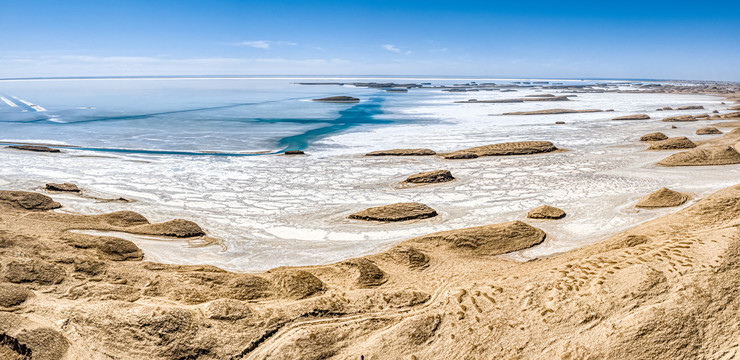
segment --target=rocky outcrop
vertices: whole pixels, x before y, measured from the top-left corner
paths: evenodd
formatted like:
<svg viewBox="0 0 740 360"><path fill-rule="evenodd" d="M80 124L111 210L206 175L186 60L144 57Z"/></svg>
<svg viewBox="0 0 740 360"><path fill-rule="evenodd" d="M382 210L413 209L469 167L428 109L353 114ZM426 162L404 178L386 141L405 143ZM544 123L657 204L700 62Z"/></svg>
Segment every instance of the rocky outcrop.
<svg viewBox="0 0 740 360"><path fill-rule="evenodd" d="M576 110L570 109L544 109L546 110L529 111L517 112L513 112L503 113L503 115L541 115L560 114L581 113L585 113L602 112L605 110L595 109Z"/></svg>
<svg viewBox="0 0 740 360"><path fill-rule="evenodd" d="M14 283L36 283L42 285L51 285L61 283L66 275L65 271L60 267L42 260L34 259L29 259L25 260L14 260L7 264L4 273L4 277L6 281Z"/></svg>
<svg viewBox="0 0 740 360"><path fill-rule="evenodd" d="M341 265L348 267L350 272L354 272L353 276L355 286L362 288L367 288L379 286L385 283L388 279L386 273L379 268L375 263L365 258L355 258L357 259L352 259L342 262Z"/></svg>
<svg viewBox="0 0 740 360"><path fill-rule="evenodd" d="M149 224L149 221L142 215L138 213L131 211L120 211L116 212L99 215L95 216L99 218L105 223L113 226L120 227L127 227L139 225Z"/></svg>
<svg viewBox="0 0 740 360"><path fill-rule="evenodd" d="M0 307L12 307L17 306L25 302L29 298L34 294L24 286L15 284L0 284Z"/></svg>
<svg viewBox="0 0 740 360"><path fill-rule="evenodd" d="M645 120L650 119L650 116L645 114L634 114L632 115L628 115L614 118L611 120Z"/></svg>
<svg viewBox="0 0 740 360"><path fill-rule="evenodd" d="M675 137L664 140L655 142L650 145L649 150L671 150L682 149L695 148L697 145L686 137Z"/></svg>
<svg viewBox="0 0 740 360"><path fill-rule="evenodd" d="M545 232L520 221L511 222L454 230L439 232L411 239L409 242L446 247L455 251L463 251L482 256L491 256L525 249L541 243L545 238Z"/></svg>
<svg viewBox="0 0 740 360"><path fill-rule="evenodd" d="M546 101L569 101L568 96L555 96L551 97L530 97L510 99L503 99L481 100L473 99L462 101L455 101L455 103L519 103L523 102Z"/></svg>
<svg viewBox="0 0 740 360"><path fill-rule="evenodd" d="M130 260L137 261L143 259L143 253L140 248L130 241L119 238L107 236L87 236L75 234L73 235L68 235L65 239L70 246L81 249L96 249L100 258L115 261L123 261Z"/></svg>
<svg viewBox="0 0 740 360"><path fill-rule="evenodd" d="M289 150L284 152L284 155L305 155L305 152L301 150Z"/></svg>
<svg viewBox="0 0 740 360"><path fill-rule="evenodd" d="M653 132L655 133L650 133L642 136L639 141L659 141L668 139L668 137L664 134L660 132Z"/></svg>
<svg viewBox="0 0 740 360"><path fill-rule="evenodd" d="M27 210L48 210L60 208L61 204L52 200L51 198L45 195L37 193L21 191L0 191L0 204L4 204L10 206L20 208Z"/></svg>
<svg viewBox="0 0 740 360"><path fill-rule="evenodd" d="M426 205L418 203L396 203L396 204L374 207L349 215L350 220L351 219L370 221L393 222L428 218L433 217L438 215L436 211Z"/></svg>
<svg viewBox="0 0 740 360"><path fill-rule="evenodd" d="M407 183L419 184L438 183L447 182L455 180L450 171L448 170L437 170L433 171L425 172L415 174L408 177L405 181Z"/></svg>
<svg viewBox="0 0 740 360"><path fill-rule="evenodd" d="M684 106L676 108L676 110L693 110L704 109L704 107L702 106L690 105L692 106Z"/></svg>
<svg viewBox="0 0 740 360"><path fill-rule="evenodd" d="M562 210L558 208L547 205L543 205L533 209L528 212L527 217L534 219L560 219L566 216L566 213Z"/></svg>
<svg viewBox="0 0 740 360"><path fill-rule="evenodd" d="M316 99L313 99L313 101L321 102L338 103L355 103L360 101L360 99L354 97L348 96L331 96L333 97L328 97Z"/></svg>
<svg viewBox="0 0 740 360"><path fill-rule="evenodd" d="M176 237L184 238L189 237L203 236L205 234L199 225L191 221L180 219L176 219L161 223L140 225L128 228L125 230L129 232L150 235L154 235Z"/></svg>
<svg viewBox="0 0 740 360"><path fill-rule="evenodd" d="M435 151L428 149L394 149L390 150L375 151L365 154L365 156L427 156L436 155Z"/></svg>
<svg viewBox="0 0 740 360"><path fill-rule="evenodd" d="M80 192L80 190L75 184L71 183L50 183L46 184L45 189L50 191L67 192Z"/></svg>
<svg viewBox="0 0 740 360"><path fill-rule="evenodd" d="M661 120L661 121L666 122L691 122L699 120L695 117L691 115L682 115L680 116L668 117Z"/></svg>
<svg viewBox="0 0 740 360"><path fill-rule="evenodd" d="M296 299L303 299L321 292L326 288L323 282L315 276L309 272L301 270L282 269L274 271L271 275L272 281L280 293L287 298Z"/></svg>
<svg viewBox="0 0 740 360"><path fill-rule="evenodd" d="M45 146L29 145L12 145L7 147L12 149L28 151L37 152L56 153L60 153L61 151L59 149L51 148Z"/></svg>
<svg viewBox="0 0 740 360"><path fill-rule="evenodd" d="M688 201L690 197L686 194L674 191L664 187L640 199L636 206L646 208L673 207L681 205Z"/></svg>
<svg viewBox="0 0 740 360"><path fill-rule="evenodd" d="M708 135L720 134L724 133L715 127L703 127L696 130L696 134L699 135Z"/></svg>
<svg viewBox="0 0 740 360"><path fill-rule="evenodd" d="M466 159L475 158L483 156L494 156L517 155L533 154L551 152L558 149L551 142L545 141L523 141L521 142L515 142L501 143L477 147L457 151L442 155L446 159Z"/></svg>
<svg viewBox="0 0 740 360"><path fill-rule="evenodd" d="M659 165L668 166L692 166L740 164L740 154L731 146L718 146L709 148L699 148L674 154L658 162Z"/></svg>

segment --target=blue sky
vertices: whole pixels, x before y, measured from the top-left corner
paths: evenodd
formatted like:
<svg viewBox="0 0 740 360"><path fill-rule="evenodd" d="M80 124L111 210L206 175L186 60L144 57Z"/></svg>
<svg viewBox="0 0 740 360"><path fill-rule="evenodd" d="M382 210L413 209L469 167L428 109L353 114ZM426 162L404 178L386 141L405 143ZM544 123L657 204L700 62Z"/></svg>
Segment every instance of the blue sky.
<svg viewBox="0 0 740 360"><path fill-rule="evenodd" d="M321 75L440 75L526 77L700 79L740 81L740 1L683 2L679 1L442 1L430 0L360 1L247 1L127 0L66 1L0 0L0 77L142 75Z"/></svg>

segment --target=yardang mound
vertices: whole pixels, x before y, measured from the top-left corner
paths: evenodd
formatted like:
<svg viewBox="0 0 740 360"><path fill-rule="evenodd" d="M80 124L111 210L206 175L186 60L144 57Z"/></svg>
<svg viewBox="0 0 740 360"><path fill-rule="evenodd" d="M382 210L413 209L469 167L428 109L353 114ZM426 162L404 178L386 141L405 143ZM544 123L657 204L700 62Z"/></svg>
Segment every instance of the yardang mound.
<svg viewBox="0 0 740 360"><path fill-rule="evenodd" d="M375 151L365 154L365 156L425 156L436 155L435 151L428 149L394 149L390 150Z"/></svg>
<svg viewBox="0 0 740 360"><path fill-rule="evenodd" d="M64 192L80 192L80 190L75 184L71 183L49 183L45 185L46 190Z"/></svg>
<svg viewBox="0 0 740 360"><path fill-rule="evenodd" d="M668 137L664 134L660 132L653 132L655 133L650 133L642 136L639 141L659 141L668 139Z"/></svg>
<svg viewBox="0 0 740 360"><path fill-rule="evenodd" d="M696 134L699 135L707 135L722 134L722 131L721 131L715 127L703 127L696 130Z"/></svg>
<svg viewBox="0 0 740 360"><path fill-rule="evenodd" d="M423 183L438 183L451 181L455 179L449 170L436 170L434 171L424 172L412 175L407 178L404 182L410 183L414 183L418 184Z"/></svg>
<svg viewBox="0 0 740 360"><path fill-rule="evenodd" d="M630 115L613 118L612 120L645 120L650 119L650 116L649 116L645 114L633 114L635 115Z"/></svg>
<svg viewBox="0 0 740 360"><path fill-rule="evenodd" d="M603 112L603 110L597 109L574 110L572 109L547 109L545 110L529 111L517 112L513 112L503 113L503 115L540 115L561 114L580 113L584 113Z"/></svg>
<svg viewBox="0 0 740 360"><path fill-rule="evenodd" d="M689 139L685 137L676 137L656 142L650 145L649 150L671 150L680 149L695 148L697 145Z"/></svg>
<svg viewBox="0 0 740 360"><path fill-rule="evenodd" d="M333 96L331 97L321 98L317 99L313 99L313 101L321 102L338 103L355 103L360 101L360 99L348 96Z"/></svg>
<svg viewBox="0 0 740 360"><path fill-rule="evenodd" d="M645 208L674 207L684 204L690 197L686 194L674 191L664 187L640 199L636 206Z"/></svg>
<svg viewBox="0 0 740 360"><path fill-rule="evenodd" d="M437 216L437 212L426 205L418 203L397 203L395 204L387 205L378 207L374 207L349 215L350 220L351 219L371 221L394 222L428 218Z"/></svg>
<svg viewBox="0 0 740 360"><path fill-rule="evenodd" d="M657 163L660 165L667 166L692 166L715 165L727 165L740 163L740 154L731 146L719 146L710 148L699 148L671 155Z"/></svg>
<svg viewBox="0 0 740 360"><path fill-rule="evenodd" d="M30 151L37 152L60 153L61 151L58 149L50 148L45 146L25 145L11 145L13 146L8 146L8 148L20 150Z"/></svg>
<svg viewBox="0 0 740 360"><path fill-rule="evenodd" d="M528 248L543 242L546 236L545 232L520 221L513 221L504 223L454 230L440 232L414 238L408 241L436 246L444 246L456 250L468 251L480 256L489 256L503 254Z"/></svg>
<svg viewBox="0 0 740 360"><path fill-rule="evenodd" d="M551 152L558 149L551 142L545 141L524 141L520 142L515 142L501 143L465 149L442 155L446 159L464 159L475 158L483 156L525 155L526 154L533 154Z"/></svg>
<svg viewBox="0 0 740 360"><path fill-rule="evenodd" d="M61 204L52 200L50 197L40 194L31 192L19 191L0 191L0 203L6 203L12 206L22 208L28 210L48 210L60 208Z"/></svg>
<svg viewBox="0 0 740 360"><path fill-rule="evenodd" d="M562 210L558 208L547 205L543 205L541 206L530 210L527 216L528 218L539 219L560 219L566 216L566 213Z"/></svg>

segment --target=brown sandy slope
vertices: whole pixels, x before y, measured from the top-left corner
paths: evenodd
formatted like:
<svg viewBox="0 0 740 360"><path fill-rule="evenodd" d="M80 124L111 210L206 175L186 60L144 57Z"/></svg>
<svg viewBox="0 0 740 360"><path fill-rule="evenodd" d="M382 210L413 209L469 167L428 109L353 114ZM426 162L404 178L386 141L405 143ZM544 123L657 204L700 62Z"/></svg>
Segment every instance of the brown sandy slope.
<svg viewBox="0 0 740 360"><path fill-rule="evenodd" d="M644 224L589 247L533 262L519 263L498 259L492 255L528 247L543 241L545 233L520 221L427 235L409 240L379 254L324 266L281 268L258 274L234 274L209 266L181 266L157 264L138 260L116 261L109 258L104 246L78 246L98 243L98 238L66 231L78 228L124 231L142 222L135 216L85 216L27 209L7 202L0 204L0 279L5 289L12 289L0 310L0 334L31 349L35 359L187 359L324 359L364 358L369 359L512 358L531 359L576 358L654 359L717 358L738 350L740 334L740 184L718 192L677 213Z"/></svg>

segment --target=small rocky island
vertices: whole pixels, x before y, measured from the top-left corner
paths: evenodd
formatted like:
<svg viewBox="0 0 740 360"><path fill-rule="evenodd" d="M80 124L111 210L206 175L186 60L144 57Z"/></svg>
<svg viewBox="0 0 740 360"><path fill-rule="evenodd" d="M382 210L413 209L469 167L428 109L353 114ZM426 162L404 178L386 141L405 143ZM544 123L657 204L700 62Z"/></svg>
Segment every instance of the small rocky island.
<svg viewBox="0 0 740 360"><path fill-rule="evenodd" d="M360 99L354 97L346 96L331 96L333 97L328 97L316 99L313 99L313 101L323 102L334 103L356 103L360 101Z"/></svg>

